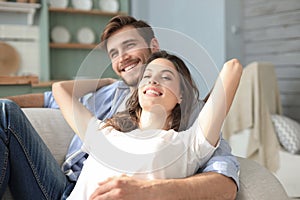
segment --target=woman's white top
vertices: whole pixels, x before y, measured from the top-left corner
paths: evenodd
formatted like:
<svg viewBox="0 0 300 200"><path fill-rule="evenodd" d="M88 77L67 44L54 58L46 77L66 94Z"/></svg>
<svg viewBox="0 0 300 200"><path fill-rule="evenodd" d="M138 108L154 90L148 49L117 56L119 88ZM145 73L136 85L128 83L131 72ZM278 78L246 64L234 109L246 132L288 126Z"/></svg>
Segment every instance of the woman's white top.
<svg viewBox="0 0 300 200"><path fill-rule="evenodd" d="M119 176L123 174L141 179L157 179L180 178L186 177L195 174L196 171L207 162L214 152L217 147L212 146L206 139L203 134L197 119L191 128L185 131L177 132L172 129L167 131L163 130L143 130L137 129L128 133L124 133L116 130L111 127L101 128L105 124L94 117L89 123L84 142L83 149L90 155L85 162L82 171L74 188L68 199L88 199L98 186L99 187L98 183L112 176Z"/></svg>

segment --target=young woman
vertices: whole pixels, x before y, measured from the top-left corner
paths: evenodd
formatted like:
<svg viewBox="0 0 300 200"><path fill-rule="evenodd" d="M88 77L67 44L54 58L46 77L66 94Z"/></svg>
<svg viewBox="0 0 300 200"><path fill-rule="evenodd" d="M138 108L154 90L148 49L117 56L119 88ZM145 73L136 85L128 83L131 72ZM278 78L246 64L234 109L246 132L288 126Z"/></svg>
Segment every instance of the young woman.
<svg viewBox="0 0 300 200"><path fill-rule="evenodd" d="M93 197L97 191L98 183L110 177L126 174L138 178L146 179L179 178L190 176L210 158L218 144L222 124L230 107L240 79L242 68L238 61L234 59L226 63L223 68L208 100L191 127L188 126L191 114L195 105L198 101L198 91L184 62L176 56L161 51L153 54L146 64L145 70L137 88L127 102L127 110L118 114L104 122L97 119L77 100L85 94L91 92L91 88L96 89L112 82L112 79L71 81L60 82L53 85L54 96L61 109L64 116L72 128L81 138L84 142L84 148L90 155L84 165L83 170L69 199L88 199Z"/></svg>

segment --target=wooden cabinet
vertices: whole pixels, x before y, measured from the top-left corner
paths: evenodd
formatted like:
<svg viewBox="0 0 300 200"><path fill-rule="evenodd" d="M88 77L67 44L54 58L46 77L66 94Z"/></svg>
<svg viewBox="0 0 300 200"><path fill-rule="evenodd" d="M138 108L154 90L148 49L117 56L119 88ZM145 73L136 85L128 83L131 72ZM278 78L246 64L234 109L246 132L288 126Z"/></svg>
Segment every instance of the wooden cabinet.
<svg viewBox="0 0 300 200"><path fill-rule="evenodd" d="M40 92L51 89L51 83L56 80L72 79L76 76L79 69L83 63L100 41L100 35L108 21L114 16L121 14L128 14L129 10L129 4L130 0L119 0L119 12L104 12L99 9L98 4L99 0L93 0L93 8L90 10L80 10L72 8L71 0L69 0L69 7L63 9L61 8L49 8L49 1L44 1L40 1L39 7L34 18L30 18L29 23L21 24L22 27L29 27L28 29L35 29L39 30L35 35L38 40L36 47L35 45L36 52L32 52L27 48L23 49L28 55L24 57L24 62L28 57L37 59L36 65L25 65L39 77L39 84L23 84L18 83L14 84L0 84L0 97L6 96L36 92ZM62 43L53 43L50 36L52 28L59 25L66 27L69 31L71 35L70 43L60 44ZM76 35L77 31L83 27L89 27L95 33L96 39L95 44L81 44L77 42ZM116 77L108 63L98 59L95 59L98 61L91 63L89 69L91 75L95 70L99 71L98 67L102 65L105 69L102 77ZM4 24L2 20L7 19L11 20L11 16L1 11L0 26L0 36L4 34L3 29L8 30L7 28L10 24ZM18 3L9 2L8 4L19 7ZM14 35L18 32L22 33L22 31L13 31ZM27 3L19 4L23 6ZM29 34L31 38L34 34ZM28 5L28 6L32 6L36 4ZM23 15L20 19L24 19ZM101 54L100 50L97 51Z"/></svg>

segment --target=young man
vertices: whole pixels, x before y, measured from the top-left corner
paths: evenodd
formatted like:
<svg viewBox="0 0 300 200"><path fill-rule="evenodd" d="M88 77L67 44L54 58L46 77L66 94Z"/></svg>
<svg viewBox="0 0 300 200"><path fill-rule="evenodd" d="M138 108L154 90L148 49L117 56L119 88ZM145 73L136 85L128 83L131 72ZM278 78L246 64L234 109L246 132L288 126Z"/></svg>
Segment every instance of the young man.
<svg viewBox="0 0 300 200"><path fill-rule="evenodd" d="M165 180L157 180L147 181L134 179L126 176L120 177L113 177L101 183L99 187L95 192L96 196L100 199L203 199L234 199L237 191L239 165L235 157L231 155L229 145L222 139L220 145L215 153L203 169L199 169L199 173L191 177L183 179ZM134 87L137 83L141 68L151 53L159 50L159 45L150 26L144 22L140 21L128 16L119 16L114 18L109 22L104 31L101 38L103 45L112 61L112 67L116 74L121 77L123 81L119 81L108 86L104 87L97 91L84 103L98 118L103 120L112 116L115 112L120 111L124 108L124 103L126 98L130 92L130 87ZM66 162L64 163L63 168L70 180L76 181L79 174L86 155L80 151L81 141L75 136L70 147ZM38 95L42 102L37 106L44 105L44 107L58 108L54 100L51 92L46 92L44 96ZM20 102L17 97L12 97L16 102ZM31 107L35 105L22 105L27 107Z"/></svg>

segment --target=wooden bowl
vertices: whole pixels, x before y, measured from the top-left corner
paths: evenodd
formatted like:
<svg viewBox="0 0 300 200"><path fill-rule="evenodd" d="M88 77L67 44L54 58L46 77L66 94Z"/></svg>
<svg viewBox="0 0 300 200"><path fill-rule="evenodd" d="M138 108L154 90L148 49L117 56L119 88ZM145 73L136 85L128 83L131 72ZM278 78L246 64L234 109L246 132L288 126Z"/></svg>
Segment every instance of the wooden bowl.
<svg viewBox="0 0 300 200"><path fill-rule="evenodd" d="M13 47L7 43L3 42L0 42L0 74L1 76L12 75L16 75L16 74L20 67L20 58L19 54L14 47Z"/></svg>

